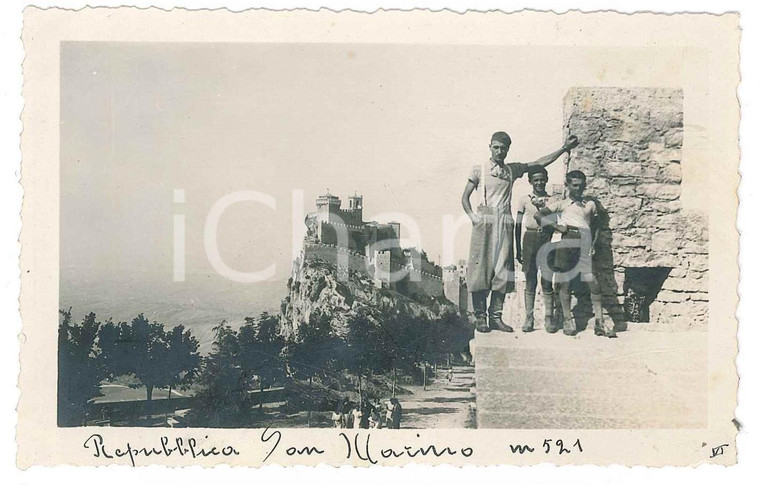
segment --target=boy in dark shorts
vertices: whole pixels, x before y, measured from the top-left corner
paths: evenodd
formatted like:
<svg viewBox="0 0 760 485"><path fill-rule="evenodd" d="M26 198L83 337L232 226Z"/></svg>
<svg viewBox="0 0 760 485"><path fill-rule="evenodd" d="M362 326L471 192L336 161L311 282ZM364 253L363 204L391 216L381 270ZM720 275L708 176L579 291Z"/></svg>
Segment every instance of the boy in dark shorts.
<svg viewBox="0 0 760 485"><path fill-rule="evenodd" d="M544 167L534 167L528 170L528 179L533 188L533 192L520 198L517 205L516 236L515 244L517 259L521 264L525 277L525 285L524 298L526 315L522 328L522 332L530 332L534 330L534 308L539 268L541 275L541 286L545 310L545 328L548 333L555 333L558 329L553 319L554 295L552 283L551 254L545 251L546 257L538 257L539 250L551 243L552 228L548 226L541 227L535 217L540 207L545 206L549 198L545 190L548 182L548 173ZM521 229L525 229L524 236Z"/></svg>
<svg viewBox="0 0 760 485"><path fill-rule="evenodd" d="M534 217L540 224L545 216L554 215L556 219L548 223L562 235L562 240L556 246L554 258L555 278L564 317L563 332L567 335L575 335L577 329L571 311L571 293L572 286L587 284L590 291L595 320L594 333L599 336L616 337L614 329L603 316L601 288L593 271L593 259L599 232L596 222L598 207L594 200L583 195L586 185L586 177L583 172L576 170L567 173L565 183L569 195L565 199L550 201L540 208Z"/></svg>

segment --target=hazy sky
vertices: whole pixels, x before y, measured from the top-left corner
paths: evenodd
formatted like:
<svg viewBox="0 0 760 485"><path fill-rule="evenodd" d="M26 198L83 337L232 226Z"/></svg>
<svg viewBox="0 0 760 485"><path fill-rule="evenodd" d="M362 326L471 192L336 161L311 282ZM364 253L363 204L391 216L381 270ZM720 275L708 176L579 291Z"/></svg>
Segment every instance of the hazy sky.
<svg viewBox="0 0 760 485"><path fill-rule="evenodd" d="M661 48L648 64L628 62L627 49L616 47L616 56L599 61L602 50L581 48L381 45L64 43L61 50L61 229L62 279L75 285L79 274L101 279L122 271L151 271L171 282L173 214L186 214L187 273L213 273L203 247L203 227L210 208L219 198L234 191L257 190L276 198L276 211L251 202L232 206L219 221L219 245L226 264L240 271L258 270L275 261L278 279L290 274L292 226L292 190L304 190L305 212L314 210L314 198L328 190L344 199L355 191L364 196L365 219L382 212L401 212L416 220L422 232L422 247L437 261L441 253L442 215L461 215L460 197L470 166L487 161L490 133L506 129L514 140L508 160L531 161L562 146L562 98L571 86L624 85L629 77L651 77L650 86L679 86L680 78L671 74L679 52L664 56ZM457 257L466 258L470 228L464 227L456 241ZM550 183L560 183L561 160L550 169ZM185 189L185 204L173 204L173 189ZM527 181L517 182L516 196L528 192Z"/></svg>

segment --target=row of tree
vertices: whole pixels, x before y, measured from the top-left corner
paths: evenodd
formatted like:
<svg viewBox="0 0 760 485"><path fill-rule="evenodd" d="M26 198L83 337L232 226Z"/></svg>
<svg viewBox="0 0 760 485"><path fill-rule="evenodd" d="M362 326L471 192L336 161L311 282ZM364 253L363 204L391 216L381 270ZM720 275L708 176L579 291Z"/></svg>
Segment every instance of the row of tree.
<svg viewBox="0 0 760 485"><path fill-rule="evenodd" d="M395 379L397 372L411 375L419 364L458 351L469 338L467 327L454 315L438 319L412 315L402 310L373 308L359 311L349 316L341 329L333 328L333 319L327 314L313 313L308 323L299 328L294 338L286 340L279 335L279 316L264 313L257 318L249 318L236 330L225 321L213 328L214 339L211 352L202 359L198 352L198 341L181 325L165 331L163 324L148 321L142 314L130 322L98 322L92 312L79 324L71 324L71 310L61 312L62 318L59 328L59 423L63 426L82 425L88 401L98 395L102 381L127 375L136 377L146 388L146 398L150 402L154 388L195 386L197 399L193 414L198 423L213 427L246 426L256 405L261 409L264 390L277 383L308 382L309 390L315 380L323 383L339 376L354 377L361 396L362 380L388 373Z"/></svg>
<svg viewBox="0 0 760 485"><path fill-rule="evenodd" d="M59 327L58 352L58 420L60 425L69 426L81 424L86 415L88 401L100 394L100 386L103 380L113 380L121 376L135 376L146 389L146 399L151 402L154 389L168 387L170 395L173 387L190 385L201 369L201 357L198 351L199 344L196 338L180 324L166 331L162 323L150 322L142 313L130 322L99 322L94 313L89 313L80 324L72 324L71 309L60 312L62 317Z"/></svg>
<svg viewBox="0 0 760 485"><path fill-rule="evenodd" d="M417 316L400 309L362 309L349 316L341 329L334 328L335 321L327 314L315 312L310 315L309 322L299 327L293 338L286 340L277 335L278 317L264 314L258 320L250 319L236 332L225 322L214 328L214 340L211 354L206 358L200 380L199 403L195 410L197 421L213 427L243 427L251 423L250 413L257 403L261 408L262 396L252 397L257 382L260 390L279 382L284 384L308 382L300 402L308 413L318 405L311 390L315 381L326 387L339 387L341 381L353 382L353 390L362 396L362 382L375 376L390 375L395 388L397 374L413 375L424 362L445 359L449 353L458 353L471 337L470 329L455 313L439 319Z"/></svg>

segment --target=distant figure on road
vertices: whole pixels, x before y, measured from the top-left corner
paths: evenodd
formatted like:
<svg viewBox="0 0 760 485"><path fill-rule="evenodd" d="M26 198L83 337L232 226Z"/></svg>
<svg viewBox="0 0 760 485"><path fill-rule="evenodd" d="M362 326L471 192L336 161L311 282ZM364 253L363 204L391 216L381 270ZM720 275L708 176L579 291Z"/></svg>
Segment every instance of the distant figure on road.
<svg viewBox="0 0 760 485"><path fill-rule="evenodd" d="M345 398L339 401L335 411L332 416L333 422L336 428L346 428L348 425L349 414L351 410L350 402L348 398Z"/></svg>
<svg viewBox="0 0 760 485"><path fill-rule="evenodd" d="M389 428L392 429L400 429L400 424L402 416L402 408L399 402L396 398L391 398L389 407L391 422Z"/></svg>
<svg viewBox="0 0 760 485"><path fill-rule="evenodd" d="M332 415L332 420L335 428L346 428L346 416L345 414L348 403L348 399L344 399L339 401L337 405L335 410Z"/></svg>
<svg viewBox="0 0 760 485"><path fill-rule="evenodd" d="M452 383L453 377L453 369L450 367L448 370L447 375L447 379L449 383Z"/></svg>
<svg viewBox="0 0 760 485"><path fill-rule="evenodd" d="M358 404L353 407L352 416L353 416L352 421L352 426L350 427L357 429L361 428L362 416L363 414L361 409L359 405Z"/></svg>
<svg viewBox="0 0 760 485"><path fill-rule="evenodd" d="M371 415L373 411L373 406L371 402L366 398L363 402L361 411L360 428L365 429L370 429L370 421Z"/></svg>
<svg viewBox="0 0 760 485"><path fill-rule="evenodd" d="M380 406L379 402L371 406L371 412L369 416L369 428L374 429L381 428L380 412L379 410Z"/></svg>

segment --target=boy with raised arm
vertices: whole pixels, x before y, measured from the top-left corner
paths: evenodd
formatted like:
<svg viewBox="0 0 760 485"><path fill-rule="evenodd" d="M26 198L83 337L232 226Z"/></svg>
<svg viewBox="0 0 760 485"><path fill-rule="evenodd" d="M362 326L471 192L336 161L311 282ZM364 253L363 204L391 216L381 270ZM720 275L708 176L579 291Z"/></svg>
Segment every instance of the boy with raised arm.
<svg viewBox="0 0 760 485"><path fill-rule="evenodd" d="M513 251L514 223L511 213L511 199L513 183L532 167L545 167L578 144L576 137L570 137L562 148L531 163L504 163L512 140L506 132L493 133L489 147L491 154L490 160L473 167L462 196L462 206L473 225L466 279L468 288L471 292L477 332L488 332L492 329L507 332L513 332L513 328L504 323L501 317L506 293L514 291L514 260ZM470 197L476 188L481 189L476 213L472 208ZM485 306L490 292L490 306Z"/></svg>

